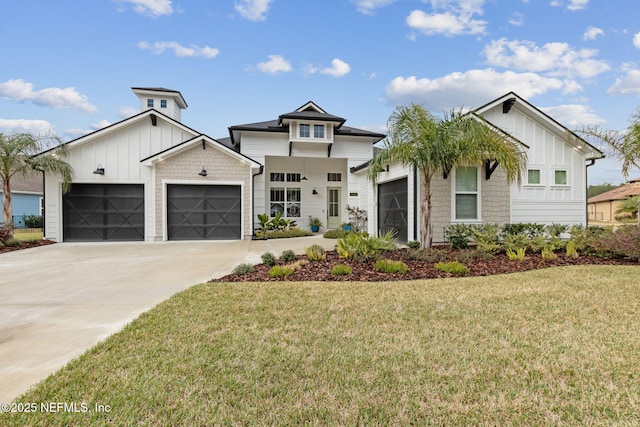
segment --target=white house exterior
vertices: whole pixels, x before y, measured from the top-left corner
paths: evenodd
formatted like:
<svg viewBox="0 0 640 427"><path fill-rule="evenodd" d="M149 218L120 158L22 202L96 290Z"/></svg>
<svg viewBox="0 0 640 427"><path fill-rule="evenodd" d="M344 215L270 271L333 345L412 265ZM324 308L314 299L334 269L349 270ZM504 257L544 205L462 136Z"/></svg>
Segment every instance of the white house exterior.
<svg viewBox="0 0 640 427"><path fill-rule="evenodd" d="M318 216L326 227L334 228L347 221L346 204L358 205L368 200L366 178L349 174L349 168L372 158L373 144L386 135L344 126L345 119L328 114L311 102L272 121L229 127L230 137L216 140L181 124L181 110L188 106L179 92L162 88L132 88L140 100L142 113L67 143L67 160L75 170L71 191L63 194L60 178L50 175L45 176L45 237L55 241L142 241L232 239L250 238L254 233L257 214L278 211L305 227L309 216ZM40 155L55 155L53 150Z"/></svg>
<svg viewBox="0 0 640 427"><path fill-rule="evenodd" d="M434 242L444 242L444 231L449 225L459 223L475 224L490 223L503 224L507 223L578 224L587 225L586 205L587 167L604 154L516 94L511 92L473 111L491 125L516 138L527 155L527 169L521 186L507 184L506 175L499 166L489 161L482 165L459 166L446 177L437 174L432 182L432 221ZM389 165L388 171L379 175L374 202L376 215L370 215L370 232L390 228L397 229L401 240L419 240L421 182L419 174L398 165Z"/></svg>

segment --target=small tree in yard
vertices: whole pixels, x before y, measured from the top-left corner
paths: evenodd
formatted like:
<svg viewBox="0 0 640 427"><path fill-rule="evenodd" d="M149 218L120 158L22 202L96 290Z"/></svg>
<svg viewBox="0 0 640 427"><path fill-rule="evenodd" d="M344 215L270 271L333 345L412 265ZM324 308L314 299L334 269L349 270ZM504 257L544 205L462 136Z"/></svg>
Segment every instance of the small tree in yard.
<svg viewBox="0 0 640 427"><path fill-rule="evenodd" d="M398 107L388 120L389 134L385 140L384 148L374 158L369 168L369 176L374 181L385 165L396 163L413 168L422 175L423 197L421 207L421 233L420 240L423 248L430 248L432 239L431 214L431 182L435 173L448 173L455 167L464 164L479 164L487 160L495 160L505 172L509 183L516 181L520 184L526 163L526 154L516 143L508 140L509 136L494 129L480 117L472 113L453 111L442 119L434 116L422 106L414 104Z"/></svg>
<svg viewBox="0 0 640 427"><path fill-rule="evenodd" d="M17 175L25 177L38 171L58 175L62 178L63 191L68 191L71 184L73 173L72 167L61 158L67 153L66 148L57 137L39 137L25 133L18 133L10 135L0 133L0 180L2 184L3 192L2 217L5 225L9 230L9 235L12 236L12 222L13 218L11 184L11 178ZM51 142L61 144L53 150L38 156L34 156L51 145Z"/></svg>

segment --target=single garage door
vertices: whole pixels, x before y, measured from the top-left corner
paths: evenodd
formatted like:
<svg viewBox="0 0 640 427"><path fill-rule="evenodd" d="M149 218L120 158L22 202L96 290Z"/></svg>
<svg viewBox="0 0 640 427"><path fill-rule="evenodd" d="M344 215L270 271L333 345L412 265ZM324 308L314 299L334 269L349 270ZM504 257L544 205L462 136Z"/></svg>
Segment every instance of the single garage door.
<svg viewBox="0 0 640 427"><path fill-rule="evenodd" d="M232 240L241 238L241 187L233 185L192 185L171 184L167 186L167 228L169 240Z"/></svg>
<svg viewBox="0 0 640 427"><path fill-rule="evenodd" d="M383 233L390 229L396 230L396 236L400 242L406 242L408 234L407 209L407 178L403 178L378 185L378 224L379 232Z"/></svg>
<svg viewBox="0 0 640 427"><path fill-rule="evenodd" d="M140 184L73 184L70 192L63 195L63 241L144 241L144 186Z"/></svg>

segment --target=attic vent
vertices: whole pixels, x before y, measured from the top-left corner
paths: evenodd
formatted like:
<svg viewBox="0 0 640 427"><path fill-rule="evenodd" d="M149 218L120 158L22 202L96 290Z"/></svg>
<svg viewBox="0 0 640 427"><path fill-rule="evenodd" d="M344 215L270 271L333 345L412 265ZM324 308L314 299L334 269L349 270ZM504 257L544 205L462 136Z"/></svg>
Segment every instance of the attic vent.
<svg viewBox="0 0 640 427"><path fill-rule="evenodd" d="M506 114L510 111L516 100L515 98L511 98L503 102L503 113Z"/></svg>

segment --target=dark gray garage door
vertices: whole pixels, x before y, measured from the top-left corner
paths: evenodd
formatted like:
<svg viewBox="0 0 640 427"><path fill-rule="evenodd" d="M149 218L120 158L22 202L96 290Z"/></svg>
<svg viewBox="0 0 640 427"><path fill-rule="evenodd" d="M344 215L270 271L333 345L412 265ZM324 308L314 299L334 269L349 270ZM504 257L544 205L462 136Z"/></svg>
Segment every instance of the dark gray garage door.
<svg viewBox="0 0 640 427"><path fill-rule="evenodd" d="M396 236L400 242L407 242L408 225L407 218L407 179L403 178L378 185L378 220L379 232L383 233L390 229L394 229L397 233Z"/></svg>
<svg viewBox="0 0 640 427"><path fill-rule="evenodd" d="M63 241L144 241L144 186L136 184L73 184L70 192L63 195Z"/></svg>
<svg viewBox="0 0 640 427"><path fill-rule="evenodd" d="M241 187L232 185L184 185L172 184L167 186L167 227L169 240L232 240L241 238Z"/></svg>

